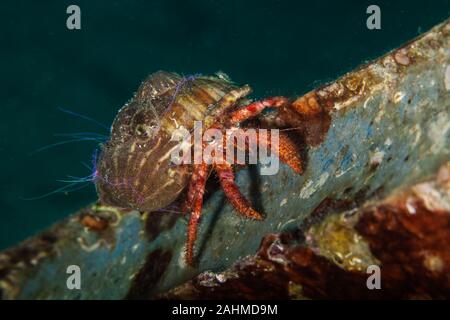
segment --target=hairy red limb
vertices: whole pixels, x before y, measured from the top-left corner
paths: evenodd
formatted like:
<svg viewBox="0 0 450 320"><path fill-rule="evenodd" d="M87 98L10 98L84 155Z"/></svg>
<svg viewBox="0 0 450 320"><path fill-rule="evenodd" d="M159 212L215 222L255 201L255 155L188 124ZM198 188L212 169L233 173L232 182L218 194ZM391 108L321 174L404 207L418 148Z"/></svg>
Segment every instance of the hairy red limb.
<svg viewBox="0 0 450 320"><path fill-rule="evenodd" d="M262 220L263 218L261 214L252 208L250 204L240 191L234 180L234 174L231 165L227 163L222 164L216 164L215 167L223 190L226 196L229 201L237 211L244 216L258 220Z"/></svg>
<svg viewBox="0 0 450 320"><path fill-rule="evenodd" d="M188 230L186 248L186 260L189 265L194 265L194 255L193 251L195 242L197 237L197 233L198 225L202 209L203 199L205 188L206 178L208 169L208 165L204 163L194 166L194 171L189 190L188 193L193 195L188 197L188 199L193 199L192 210L188 226Z"/></svg>
<svg viewBox="0 0 450 320"><path fill-rule="evenodd" d="M278 96L276 97L272 97L259 101L254 102L242 107L235 111L231 113L230 117L230 121L231 125L234 125L240 123L261 113L264 109L272 107L280 107L288 103L288 99L284 97Z"/></svg>
<svg viewBox="0 0 450 320"><path fill-rule="evenodd" d="M202 210L203 200L209 165L204 163L194 165L194 168L188 191L183 207L186 211L191 211L191 216L189 221L186 247L186 260L189 265L194 265L194 247L197 236L197 230ZM238 213L246 217L262 221L263 217L258 211L254 210L249 202L241 192L236 184L232 166L223 159L223 163L214 163L213 168L217 173L223 190L228 200ZM235 111L230 113L228 122L225 126L231 126L236 125L261 113L265 108L274 107L280 107L288 103L288 99L284 97L274 97L255 102L239 108ZM280 132L279 137L279 146L278 150L274 150L278 155L279 159L289 165L296 173L303 173L302 162L297 147L286 134ZM265 140L258 136L258 145L265 145L266 148L271 148L270 132ZM211 126L220 129L226 128L218 121ZM251 147L247 142L245 147L247 150Z"/></svg>

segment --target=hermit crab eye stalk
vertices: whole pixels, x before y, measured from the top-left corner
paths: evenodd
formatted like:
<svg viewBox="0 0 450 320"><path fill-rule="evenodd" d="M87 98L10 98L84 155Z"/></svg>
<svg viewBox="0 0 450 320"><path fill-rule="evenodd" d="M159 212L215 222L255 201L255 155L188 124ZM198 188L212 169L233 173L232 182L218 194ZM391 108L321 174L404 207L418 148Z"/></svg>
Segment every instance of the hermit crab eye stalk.
<svg viewBox="0 0 450 320"><path fill-rule="evenodd" d="M143 139L147 139L148 137L148 131L147 126L146 126L143 124L138 124L135 129L135 132L138 137Z"/></svg>
<svg viewBox="0 0 450 320"><path fill-rule="evenodd" d="M143 109L137 113L133 118L131 126L132 130L131 134L135 135L138 139L143 140L148 140L156 135L159 128L159 119L157 115L156 116L152 110L147 109Z"/></svg>

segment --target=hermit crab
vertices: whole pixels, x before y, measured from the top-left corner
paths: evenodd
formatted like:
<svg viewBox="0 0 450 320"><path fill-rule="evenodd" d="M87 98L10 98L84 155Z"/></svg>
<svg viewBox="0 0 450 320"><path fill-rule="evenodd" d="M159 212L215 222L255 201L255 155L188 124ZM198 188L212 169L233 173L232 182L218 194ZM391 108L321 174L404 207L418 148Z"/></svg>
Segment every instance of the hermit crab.
<svg viewBox="0 0 450 320"><path fill-rule="evenodd" d="M204 129L215 128L219 130L249 126L248 121L264 118L263 111L267 108L288 110L292 113L303 111L292 106L290 100L284 97L278 96L252 102L245 97L251 92L249 85L238 87L222 73L212 76L204 76L200 75L184 77L174 73L159 71L149 76L140 86L134 96L118 113L112 125L109 139L102 147L95 173L96 188L101 202L111 205L143 211L153 211L168 206L183 194L185 198L182 212L190 213L187 236L186 251L186 259L189 265L194 265L194 247L199 220L201 215L205 185L211 171L215 171L224 193L236 212L246 217L261 220L263 215L256 211L241 193L234 181L233 163L229 161L217 161L209 164L203 161L199 163L174 165L171 160L172 152L179 142L172 140L172 133L181 127L192 131L195 121L202 121ZM302 173L302 160L295 143L282 131L279 135L279 146L275 151L279 159L287 164L298 174ZM257 142L265 145L269 143L266 138Z"/></svg>

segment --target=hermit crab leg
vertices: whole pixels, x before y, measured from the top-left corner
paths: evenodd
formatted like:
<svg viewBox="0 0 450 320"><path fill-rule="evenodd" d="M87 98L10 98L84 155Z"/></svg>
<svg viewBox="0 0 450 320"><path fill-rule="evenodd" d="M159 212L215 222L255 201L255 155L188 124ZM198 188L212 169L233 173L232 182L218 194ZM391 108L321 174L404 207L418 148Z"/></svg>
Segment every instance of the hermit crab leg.
<svg viewBox="0 0 450 320"><path fill-rule="evenodd" d="M194 165L194 171L188 193L188 199L194 200L191 206L192 210L189 221L188 226L188 230L186 248L186 260L189 265L194 265L194 246L197 236L197 229L202 209L203 199L204 192L208 169L208 165L205 163Z"/></svg>
<svg viewBox="0 0 450 320"><path fill-rule="evenodd" d="M194 176L198 174L194 166L194 171L190 180L188 190L186 197L183 202L181 209L184 215L190 212L192 208L193 203L195 199L196 193L196 188L197 182Z"/></svg>
<svg viewBox="0 0 450 320"><path fill-rule="evenodd" d="M230 114L230 124L235 125L255 116L262 112L264 109L272 107L280 107L287 104L289 100L285 97L279 96L275 96L277 97L272 97L251 103L248 105L241 107L235 111Z"/></svg>
<svg viewBox="0 0 450 320"><path fill-rule="evenodd" d="M277 154L280 160L285 163L295 171L296 173L301 174L303 173L303 169L302 160L299 155L299 151L296 145L286 133L279 132L279 139L278 148L274 148L274 150ZM259 147L265 146L268 150L271 148L270 130L267 135L267 139L263 139L258 135L258 141Z"/></svg>
<svg viewBox="0 0 450 320"><path fill-rule="evenodd" d="M223 190L227 198L235 209L241 214L247 217L252 218L258 220L262 220L263 218L261 214L253 209L247 199L243 196L235 182L234 178L234 174L231 165L227 163L222 164L216 164L215 169L217 173Z"/></svg>
<svg viewBox="0 0 450 320"><path fill-rule="evenodd" d="M197 196L199 184L198 181L204 174L205 178L205 183L207 179L207 173L204 173L203 170L209 171L203 167L204 163L200 165L194 165L193 173L192 173L190 181L186 198L184 200L181 208L183 213L185 214L191 211L196 197ZM203 140L201 147L202 153L205 148L207 144ZM219 128L217 125L211 127ZM193 148L197 148L194 144ZM202 161L203 163L203 158Z"/></svg>
<svg viewBox="0 0 450 320"><path fill-rule="evenodd" d="M230 118L230 125L235 125L255 116L261 113L265 108L274 107L278 108L287 104L289 100L287 98L280 96L275 97L272 97L246 105L231 113ZM276 151L281 161L289 165L296 173L300 174L303 172L302 163L298 150L296 146L286 133L279 132L279 147ZM258 144L265 144L268 149L270 148L270 133L265 142L263 139L258 138Z"/></svg>
<svg viewBox="0 0 450 320"><path fill-rule="evenodd" d="M186 247L186 260L189 265L194 265L194 246L197 236L197 229L202 209L204 193L208 170L208 165L205 163L194 165L194 171L192 175L187 196L183 206L186 211L191 211L188 227L188 231ZM251 205L241 192L236 184L232 167L228 162L218 164L214 164L214 168L219 178L223 191L230 202L237 212L244 216L258 220L264 219L261 214L253 209ZM280 107L288 103L288 99L284 97L274 97L255 102L240 108L230 114L229 121L229 125L235 125L259 114L266 108L271 107ZM302 173L302 164L294 144L290 140L287 135L280 133L280 147L277 151L281 161L285 162L293 168L298 173ZM217 115L223 113L234 105L237 100L247 94L249 89L247 87L243 87L228 94L219 101L220 108L216 112L205 119L206 127L210 127ZM258 140L270 149L270 136L267 141ZM218 128L223 128L219 121L214 125Z"/></svg>

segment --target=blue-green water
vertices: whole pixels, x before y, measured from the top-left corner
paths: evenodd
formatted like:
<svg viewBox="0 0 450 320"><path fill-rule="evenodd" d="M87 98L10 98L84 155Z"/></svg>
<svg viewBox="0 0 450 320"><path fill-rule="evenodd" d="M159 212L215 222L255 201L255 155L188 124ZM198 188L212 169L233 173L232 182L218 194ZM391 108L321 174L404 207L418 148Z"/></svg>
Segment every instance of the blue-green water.
<svg viewBox="0 0 450 320"><path fill-rule="evenodd" d="M160 69L186 74L207 74L222 70L238 83L249 83L254 89L254 98L276 94L299 95L352 69L362 63L376 57L427 30L449 17L450 1L322 1L318 2L282 1L136 1L2 1L0 5L1 22L0 149L0 249L10 246L95 200L95 191L92 185L68 194L58 194L32 201L23 198L38 196L65 185L56 181L69 175L86 176L91 173L81 162L88 163L97 144L91 141L66 144L29 156L33 150L64 139L54 134L91 131L108 134L102 127L58 111L62 107L83 114L109 125L119 107L125 103L146 75ZM366 7L373 3L380 5L382 29L371 31L366 28ZM81 9L81 30L71 31L66 28L66 7L76 3Z"/></svg>

